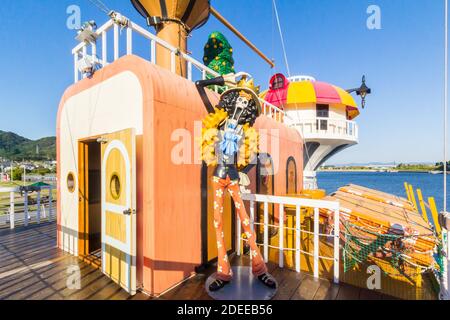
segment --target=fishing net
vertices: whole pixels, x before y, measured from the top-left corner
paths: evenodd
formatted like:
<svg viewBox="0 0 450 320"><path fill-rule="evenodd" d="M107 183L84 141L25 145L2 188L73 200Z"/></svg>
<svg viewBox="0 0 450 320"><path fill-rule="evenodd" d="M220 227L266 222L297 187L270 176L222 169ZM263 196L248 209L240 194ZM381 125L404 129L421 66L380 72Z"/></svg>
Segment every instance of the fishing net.
<svg viewBox="0 0 450 320"><path fill-rule="evenodd" d="M381 290L386 294L405 299L435 299L439 289L439 279L441 275L443 259L439 246L433 244L432 239L436 239L434 235L408 235L396 229L391 229L385 234L369 226L356 225L350 222L344 222L341 232L341 239L343 243L342 261L345 281L361 287L367 287L367 278L373 270L379 270L382 280Z"/></svg>

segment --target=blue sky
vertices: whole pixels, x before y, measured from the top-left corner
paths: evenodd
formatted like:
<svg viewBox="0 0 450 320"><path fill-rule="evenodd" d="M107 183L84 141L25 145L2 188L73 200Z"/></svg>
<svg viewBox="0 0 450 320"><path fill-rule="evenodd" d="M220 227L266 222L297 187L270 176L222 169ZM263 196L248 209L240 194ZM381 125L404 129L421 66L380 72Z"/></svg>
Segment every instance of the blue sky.
<svg viewBox="0 0 450 320"><path fill-rule="evenodd" d="M443 64L444 55L443 0L277 0L292 74L307 74L347 89L359 85L362 74L366 74L368 83L375 91L368 99L367 107L357 120L360 126L360 144L344 151L334 157L329 163L384 161L408 162L417 161L437 161L442 158L443 140ZM67 7L73 4L80 5L83 21L94 19L100 26L108 18L87 0L2 0L0 10L2 49L0 55L0 130L12 131L33 139L55 134L56 113L60 98L73 79L73 61L70 50L76 45L74 30L66 29ZM194 32L188 46L196 59L201 59L203 47L209 33L218 30L227 35L235 50L236 69L250 72L265 89L273 72L285 72L280 40L274 18L271 0L238 0L216 1L211 3L265 53L276 60L278 66L273 70L212 17L204 27ZM128 0L102 0L109 8L117 10L144 26L144 20L134 10ZM370 30L366 27L367 7L375 3L381 8L382 30Z"/></svg>

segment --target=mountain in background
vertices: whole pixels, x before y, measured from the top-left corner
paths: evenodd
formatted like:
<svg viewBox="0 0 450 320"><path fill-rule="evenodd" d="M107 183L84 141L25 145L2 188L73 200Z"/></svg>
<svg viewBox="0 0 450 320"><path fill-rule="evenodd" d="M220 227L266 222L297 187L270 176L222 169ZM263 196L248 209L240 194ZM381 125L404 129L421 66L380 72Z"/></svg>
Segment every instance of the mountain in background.
<svg viewBox="0 0 450 320"><path fill-rule="evenodd" d="M56 137L48 137L37 140L31 140L23 137L11 132L5 132L0 130L0 158L5 158L11 160L52 160L56 159Z"/></svg>

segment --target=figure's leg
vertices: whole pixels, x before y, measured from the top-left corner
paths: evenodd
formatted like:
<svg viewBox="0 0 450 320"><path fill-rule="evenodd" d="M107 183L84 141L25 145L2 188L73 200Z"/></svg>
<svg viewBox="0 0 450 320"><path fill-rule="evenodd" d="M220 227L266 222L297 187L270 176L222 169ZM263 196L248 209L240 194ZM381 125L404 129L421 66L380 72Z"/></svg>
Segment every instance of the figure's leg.
<svg viewBox="0 0 450 320"><path fill-rule="evenodd" d="M224 281L230 281L232 277L232 273L228 259L225 241L224 242L223 221L223 205L225 194L224 192L226 187L226 180L220 179L214 176L213 180L214 202L214 225L216 233L217 246L218 252L218 263L217 278Z"/></svg>
<svg viewBox="0 0 450 320"><path fill-rule="evenodd" d="M250 252L252 256L252 271L255 276L260 276L267 273L267 268L259 249L256 243L256 236L253 230L251 229L250 220L241 197L238 181L234 181L229 184L228 190L234 201L236 212L239 217L251 250Z"/></svg>

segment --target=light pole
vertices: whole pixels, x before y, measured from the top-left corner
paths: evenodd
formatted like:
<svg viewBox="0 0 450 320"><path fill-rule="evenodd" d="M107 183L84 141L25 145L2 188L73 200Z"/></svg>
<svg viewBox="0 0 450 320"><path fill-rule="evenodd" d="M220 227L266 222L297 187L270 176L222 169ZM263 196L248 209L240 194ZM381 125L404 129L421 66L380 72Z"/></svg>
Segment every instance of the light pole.
<svg viewBox="0 0 450 320"><path fill-rule="evenodd" d="M448 122L448 0L444 0L445 6L445 49L444 62L445 66L444 75L444 159L443 170L444 174L443 183L444 184L443 189L444 196L443 203L443 212L441 212L441 224L443 228L442 235L442 241L444 260L442 273L440 299L450 300L450 278L448 274L450 267L450 239L449 235L450 223L450 215L447 211L447 144Z"/></svg>
<svg viewBox="0 0 450 320"><path fill-rule="evenodd" d="M358 88L350 89L346 91L349 93L357 92L355 93L359 96L361 96L361 105L364 110L367 95L372 93L372 90L366 85L366 81L365 74L362 78L362 83L360 87Z"/></svg>

